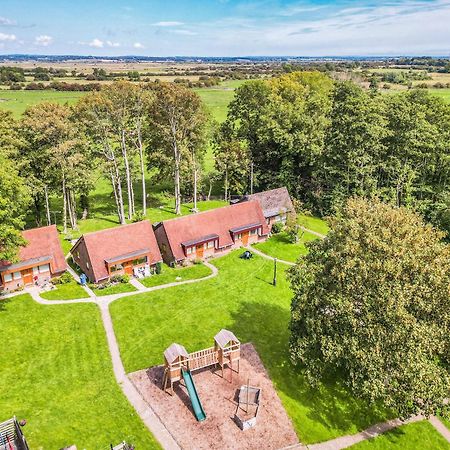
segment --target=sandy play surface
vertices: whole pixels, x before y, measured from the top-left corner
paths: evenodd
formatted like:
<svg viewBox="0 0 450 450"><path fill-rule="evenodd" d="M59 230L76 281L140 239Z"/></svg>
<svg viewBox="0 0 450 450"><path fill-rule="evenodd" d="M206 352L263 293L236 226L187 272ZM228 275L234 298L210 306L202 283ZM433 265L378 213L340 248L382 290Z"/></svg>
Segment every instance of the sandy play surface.
<svg viewBox="0 0 450 450"><path fill-rule="evenodd" d="M164 367L160 366L132 373L129 377L183 449L278 449L298 443L298 439L290 421L259 357L252 344L243 344L241 349L240 374L233 373L233 380L230 384L230 370L226 368L224 378L221 377L221 369L193 372L194 382L207 417L205 421L198 423L191 409L190 400L184 386L176 382L173 396L163 392L161 388ZM237 404L238 389L247 383L249 377L251 386L262 388L261 398L256 427L242 432L233 419Z"/></svg>

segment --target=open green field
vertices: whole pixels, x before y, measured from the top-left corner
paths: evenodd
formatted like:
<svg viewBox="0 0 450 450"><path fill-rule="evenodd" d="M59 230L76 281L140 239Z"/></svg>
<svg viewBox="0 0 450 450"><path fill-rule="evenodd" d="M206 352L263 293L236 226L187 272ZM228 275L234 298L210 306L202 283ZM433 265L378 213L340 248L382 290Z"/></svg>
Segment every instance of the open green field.
<svg viewBox="0 0 450 450"><path fill-rule="evenodd" d="M450 449L450 445L434 428L427 420L419 422L408 424L392 430L382 435L350 447L353 450L389 450L393 448L405 450L441 450Z"/></svg>
<svg viewBox="0 0 450 450"><path fill-rule="evenodd" d="M104 330L97 306L89 304L44 306L36 303L27 295L22 295L9 300L0 300L0 327L7 343L0 353L0 384L1 388L0 403L0 422L15 415L20 419L24 418L28 420L24 432L31 449L52 450L75 444L81 449L105 449L124 440L135 444L137 449L151 449L159 447L122 393L114 378Z"/></svg>
<svg viewBox="0 0 450 450"><path fill-rule="evenodd" d="M342 385L334 379L313 389L309 386L300 368L293 367L289 359L288 347L291 292L284 274L284 268L280 265L277 287L272 287L273 263L257 256L250 260L239 259L241 251L237 250L212 262L219 268L219 276L198 284L186 285L134 296L114 302L110 307L125 369L130 372L163 363L163 350L175 341L185 346L189 352L210 346L212 337L222 328L233 330L242 342L253 342L265 365L302 442L309 443L327 440L348 433L354 433L387 418L388 414L383 410L368 406L352 397Z"/></svg>
<svg viewBox="0 0 450 450"><path fill-rule="evenodd" d="M36 91L20 90L22 91L0 90L0 108L12 111L15 118L19 118L28 107L45 101L54 102L64 104L64 103L75 104L79 98L86 94L83 92L63 92L48 90Z"/></svg>
<svg viewBox="0 0 450 450"><path fill-rule="evenodd" d="M441 98L447 102L450 103L450 89L429 89L429 92L432 94Z"/></svg>

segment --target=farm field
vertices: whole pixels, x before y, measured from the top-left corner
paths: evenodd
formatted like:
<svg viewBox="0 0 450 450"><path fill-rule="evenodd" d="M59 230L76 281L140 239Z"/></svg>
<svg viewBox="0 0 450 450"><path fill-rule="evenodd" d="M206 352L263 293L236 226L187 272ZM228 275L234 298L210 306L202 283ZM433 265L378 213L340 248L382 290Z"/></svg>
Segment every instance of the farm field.
<svg viewBox="0 0 450 450"><path fill-rule="evenodd" d="M4 335L8 337L8 345L4 345L0 354L0 383L2 390L0 405L2 420L15 415L20 419L28 419L24 430L31 449L56 449L75 444L81 449L105 449L124 440L134 443L139 449L155 449L158 445L122 393L114 378L104 331L97 306L90 304L45 306L37 304L27 295L21 295L9 300L1 300L0 305L0 326Z"/></svg>
<svg viewBox="0 0 450 450"><path fill-rule="evenodd" d="M289 359L288 348L291 292L284 274L284 267L280 266L277 287L272 287L273 263L255 255L252 260L240 260L241 251L237 250L212 262L220 269L218 277L196 284L188 285L142 294L113 302L110 307L123 361L127 372L131 372L163 363L162 352L173 342L181 343L189 352L210 346L211 337L222 328L231 329L244 342L253 342L269 373L301 441L305 443L319 442L349 433L353 433L386 419L389 415L386 411L370 407L352 397L341 384L333 380L314 389L309 386L301 370L292 366Z"/></svg>

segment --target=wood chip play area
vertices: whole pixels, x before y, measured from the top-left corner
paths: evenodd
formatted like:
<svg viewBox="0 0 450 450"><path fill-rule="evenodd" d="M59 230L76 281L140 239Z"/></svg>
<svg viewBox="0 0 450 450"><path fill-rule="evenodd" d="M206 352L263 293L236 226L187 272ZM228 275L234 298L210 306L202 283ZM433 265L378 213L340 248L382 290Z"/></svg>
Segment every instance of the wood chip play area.
<svg viewBox="0 0 450 450"><path fill-rule="evenodd" d="M223 330L214 337L214 347L189 354L182 345L172 344L164 353L165 365L130 373L129 377L178 443L184 449L278 449L298 443L298 438L258 354L251 343L241 345L230 331Z"/></svg>

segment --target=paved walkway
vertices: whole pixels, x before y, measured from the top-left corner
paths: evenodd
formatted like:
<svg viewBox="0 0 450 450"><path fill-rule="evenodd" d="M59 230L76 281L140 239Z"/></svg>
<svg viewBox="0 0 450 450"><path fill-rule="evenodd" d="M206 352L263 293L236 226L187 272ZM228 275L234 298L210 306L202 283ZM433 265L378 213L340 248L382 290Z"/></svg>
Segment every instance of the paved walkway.
<svg viewBox="0 0 450 450"><path fill-rule="evenodd" d="M135 278L131 278L130 280L130 284L134 286L138 291L145 291L146 289L146 288L139 280Z"/></svg>
<svg viewBox="0 0 450 450"><path fill-rule="evenodd" d="M431 416L433 417L430 417L429 421L440 434L450 443L450 430L435 416Z"/></svg>

